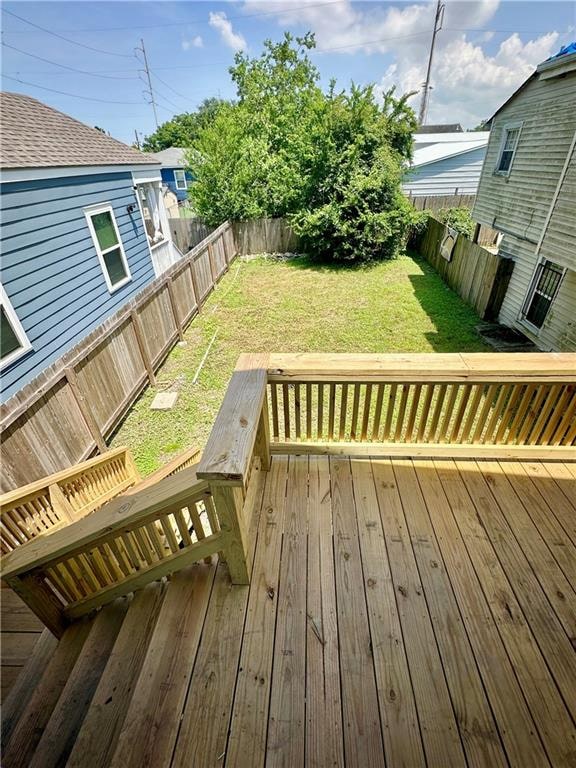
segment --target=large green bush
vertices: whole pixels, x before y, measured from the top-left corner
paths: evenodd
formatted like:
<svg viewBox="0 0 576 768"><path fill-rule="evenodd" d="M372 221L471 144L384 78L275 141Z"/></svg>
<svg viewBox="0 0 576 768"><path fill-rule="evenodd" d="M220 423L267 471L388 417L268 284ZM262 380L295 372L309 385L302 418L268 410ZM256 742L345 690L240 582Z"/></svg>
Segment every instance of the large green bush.
<svg viewBox="0 0 576 768"><path fill-rule="evenodd" d="M430 214L446 225L470 238L473 236L476 224L472 217L470 208L463 207L455 207L439 209L437 212Z"/></svg>
<svg viewBox="0 0 576 768"><path fill-rule="evenodd" d="M237 89L237 102L221 106L211 121L201 129L188 158L197 180L190 192L196 211L211 225L225 220L267 217L288 217L300 237L304 248L313 256L343 260L362 260L394 256L403 245L414 214L399 185L412 150L412 134L416 127L416 118L404 99L396 99L391 91L378 101L372 87L352 87L349 92L336 92L333 82L326 94L319 86L319 74L307 55L315 43L312 35L294 39L287 33L281 43L265 42L263 55L253 60L240 52L230 72Z"/></svg>

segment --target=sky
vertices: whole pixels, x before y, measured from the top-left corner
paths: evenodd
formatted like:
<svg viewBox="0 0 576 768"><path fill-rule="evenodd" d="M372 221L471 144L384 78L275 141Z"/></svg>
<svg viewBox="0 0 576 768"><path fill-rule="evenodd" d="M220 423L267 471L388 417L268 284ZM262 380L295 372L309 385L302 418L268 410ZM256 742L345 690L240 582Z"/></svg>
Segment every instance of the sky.
<svg viewBox="0 0 576 768"><path fill-rule="evenodd" d="M425 78L436 0L354 2L350 0L247 0L234 2L107 1L41 2L2 2L2 89L26 93L90 125L99 125L117 139L130 143L154 131L155 121L143 72L141 38L145 45L160 124L178 113L194 110L205 97L235 97L228 70L238 50L257 57L265 39L279 40L287 30L296 35L314 31L318 47L311 56L325 86L335 77L339 86L375 84L378 95L395 85L397 93L419 91ZM558 51L561 45L576 39L576 0L446 0L442 29L438 34L431 81L432 88L427 122L459 123L469 129L490 116L532 72L537 64ZM410 103L418 110L420 95L415 95Z"/></svg>

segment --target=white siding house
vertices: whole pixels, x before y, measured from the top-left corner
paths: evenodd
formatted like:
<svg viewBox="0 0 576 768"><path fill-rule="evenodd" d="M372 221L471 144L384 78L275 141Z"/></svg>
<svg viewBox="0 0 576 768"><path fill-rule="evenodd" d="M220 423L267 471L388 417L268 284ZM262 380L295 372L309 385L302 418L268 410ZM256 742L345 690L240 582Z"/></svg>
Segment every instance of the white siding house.
<svg viewBox="0 0 576 768"><path fill-rule="evenodd" d="M415 149L411 169L407 172L403 185L404 191L411 196L476 195L489 137L489 132L415 134Z"/></svg>
<svg viewBox="0 0 576 768"><path fill-rule="evenodd" d="M499 316L500 323L519 329L544 351L576 351L576 53L568 52L542 63L533 74L492 117L490 139L473 214L476 221L500 231L503 236L499 252L515 260L514 268Z"/></svg>

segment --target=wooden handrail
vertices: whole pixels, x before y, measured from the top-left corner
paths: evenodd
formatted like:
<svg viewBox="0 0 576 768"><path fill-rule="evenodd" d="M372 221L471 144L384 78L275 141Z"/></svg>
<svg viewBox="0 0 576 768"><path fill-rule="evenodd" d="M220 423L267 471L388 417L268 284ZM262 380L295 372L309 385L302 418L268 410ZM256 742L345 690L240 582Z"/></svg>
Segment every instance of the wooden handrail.
<svg viewBox="0 0 576 768"><path fill-rule="evenodd" d="M322 354L318 353L286 354L271 353L268 359L268 378L270 382L295 381L353 382L358 381L408 383L447 382L467 381L503 383L528 380L536 382L576 382L576 353L489 353L355 354Z"/></svg>

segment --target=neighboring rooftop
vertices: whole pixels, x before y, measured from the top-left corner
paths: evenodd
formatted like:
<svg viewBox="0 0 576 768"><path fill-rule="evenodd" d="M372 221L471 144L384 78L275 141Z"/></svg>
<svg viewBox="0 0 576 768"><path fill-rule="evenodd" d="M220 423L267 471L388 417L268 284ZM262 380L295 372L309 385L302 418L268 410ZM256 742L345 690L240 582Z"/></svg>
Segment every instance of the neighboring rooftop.
<svg viewBox="0 0 576 768"><path fill-rule="evenodd" d="M184 148L171 147L164 150L154 153L154 157L161 163L162 167L179 168L183 168L187 166L185 154L187 150Z"/></svg>
<svg viewBox="0 0 576 768"><path fill-rule="evenodd" d="M418 133L450 133L457 132L462 133L463 129L461 125L457 123L458 124L437 124L423 125L418 128Z"/></svg>
<svg viewBox="0 0 576 768"><path fill-rule="evenodd" d="M420 166L486 147L489 139L489 132L471 132L447 134L436 134L414 135L415 147L412 166Z"/></svg>
<svg viewBox="0 0 576 768"><path fill-rule="evenodd" d="M0 166L4 169L10 169L112 165L157 165L158 161L153 156L147 155L29 96L16 93L0 92L0 127L1 157Z"/></svg>

